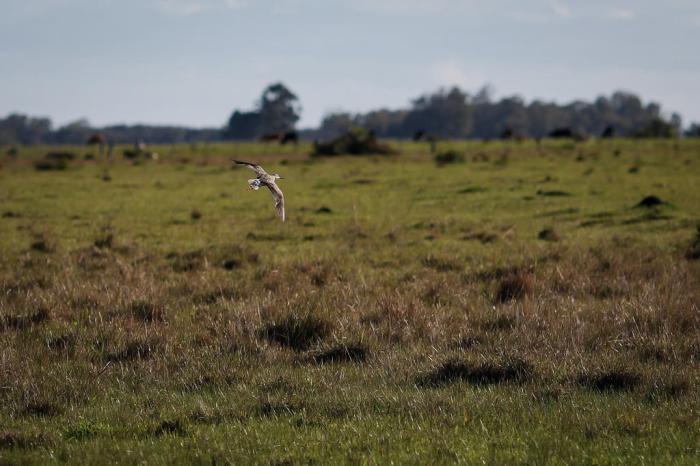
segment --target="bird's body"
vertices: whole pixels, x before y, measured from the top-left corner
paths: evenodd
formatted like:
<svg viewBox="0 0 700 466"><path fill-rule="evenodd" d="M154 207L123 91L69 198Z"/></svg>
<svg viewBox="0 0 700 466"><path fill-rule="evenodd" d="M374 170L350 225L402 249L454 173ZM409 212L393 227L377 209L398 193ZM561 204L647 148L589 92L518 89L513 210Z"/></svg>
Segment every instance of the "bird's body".
<svg viewBox="0 0 700 466"><path fill-rule="evenodd" d="M259 165L248 162L233 160L236 164L246 166L255 172L257 176L256 178L248 180L248 183L251 189L258 190L261 185L267 187L275 200L275 206L278 214L282 221L285 222L284 196L281 190L276 183L276 179L282 179L282 177L277 174L269 174Z"/></svg>

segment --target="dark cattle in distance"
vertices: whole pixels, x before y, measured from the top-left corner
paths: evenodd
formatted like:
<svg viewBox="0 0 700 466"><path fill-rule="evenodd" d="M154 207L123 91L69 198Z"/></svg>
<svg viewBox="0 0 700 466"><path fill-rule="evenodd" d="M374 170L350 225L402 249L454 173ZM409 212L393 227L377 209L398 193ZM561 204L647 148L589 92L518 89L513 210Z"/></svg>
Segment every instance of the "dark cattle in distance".
<svg viewBox="0 0 700 466"><path fill-rule="evenodd" d="M299 139L297 131L286 131L287 132L264 133L259 139L259 141L264 142L277 142L283 145L288 143L292 143L297 144Z"/></svg>
<svg viewBox="0 0 700 466"><path fill-rule="evenodd" d="M582 141L586 139L586 135L578 131L573 130L568 127L559 127L551 131L548 135L549 138L558 139L572 139L576 141Z"/></svg>
<svg viewBox="0 0 700 466"><path fill-rule="evenodd" d="M289 131L285 132L280 140L280 144L292 143L296 145L298 143L299 139L298 133L295 131Z"/></svg>
<svg viewBox="0 0 700 466"><path fill-rule="evenodd" d="M570 129L572 128L565 127L561 127L553 130L548 134L548 137L553 138L573 138L574 136L574 132Z"/></svg>
<svg viewBox="0 0 700 466"><path fill-rule="evenodd" d="M102 134L98 133L94 133L87 141L86 144L89 145L99 145L104 144L105 140Z"/></svg>

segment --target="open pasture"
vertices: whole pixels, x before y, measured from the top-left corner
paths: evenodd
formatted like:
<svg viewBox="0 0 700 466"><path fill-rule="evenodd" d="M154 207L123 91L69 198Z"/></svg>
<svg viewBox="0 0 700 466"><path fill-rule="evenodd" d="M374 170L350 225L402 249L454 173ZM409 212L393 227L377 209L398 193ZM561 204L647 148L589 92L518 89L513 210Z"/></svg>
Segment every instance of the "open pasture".
<svg viewBox="0 0 700 466"><path fill-rule="evenodd" d="M700 232L700 142L688 140L593 140L585 142L440 142L439 151L451 148L464 154L465 162L436 166L425 144L394 142L395 156L310 159L308 145L223 144L151 147L158 160L125 160L117 147L112 161L85 158L88 147L59 148L77 156L62 169L35 169L50 147L22 148L0 160L0 463L293 464L451 464L697 464L700 460ZM253 172L229 166L232 158L254 161L282 175L288 221L278 222L270 193L246 188Z"/></svg>

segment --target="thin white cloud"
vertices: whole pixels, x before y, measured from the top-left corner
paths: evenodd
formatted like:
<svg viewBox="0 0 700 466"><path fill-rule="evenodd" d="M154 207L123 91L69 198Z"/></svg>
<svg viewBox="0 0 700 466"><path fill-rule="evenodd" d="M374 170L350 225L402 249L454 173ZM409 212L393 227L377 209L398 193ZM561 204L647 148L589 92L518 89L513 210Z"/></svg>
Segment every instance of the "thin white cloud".
<svg viewBox="0 0 700 466"><path fill-rule="evenodd" d="M607 14L607 19L623 21L628 21L632 20L636 18L636 13L634 10L627 8L614 8L609 10Z"/></svg>
<svg viewBox="0 0 700 466"><path fill-rule="evenodd" d="M435 84L439 86L458 86L465 89L477 89L487 81L486 77L477 69L467 71L459 61L454 59L437 62L432 68L432 78Z"/></svg>
<svg viewBox="0 0 700 466"><path fill-rule="evenodd" d="M570 18L573 16L570 8L566 4L559 0L552 0L550 3L551 10L557 18Z"/></svg>

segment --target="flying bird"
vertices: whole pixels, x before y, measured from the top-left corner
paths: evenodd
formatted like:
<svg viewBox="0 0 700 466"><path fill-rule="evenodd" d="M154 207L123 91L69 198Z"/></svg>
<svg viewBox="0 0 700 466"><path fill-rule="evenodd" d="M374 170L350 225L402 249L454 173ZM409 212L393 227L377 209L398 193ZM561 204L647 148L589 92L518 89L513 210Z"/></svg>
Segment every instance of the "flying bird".
<svg viewBox="0 0 700 466"><path fill-rule="evenodd" d="M270 191L275 201L275 206L278 215L284 223L285 219L284 198L283 193L276 183L276 179L283 179L278 173L269 174L259 165L244 161L232 160L238 165L243 165L254 171L257 175L255 179L249 179L248 183L251 189L258 190L261 185L266 186Z"/></svg>

